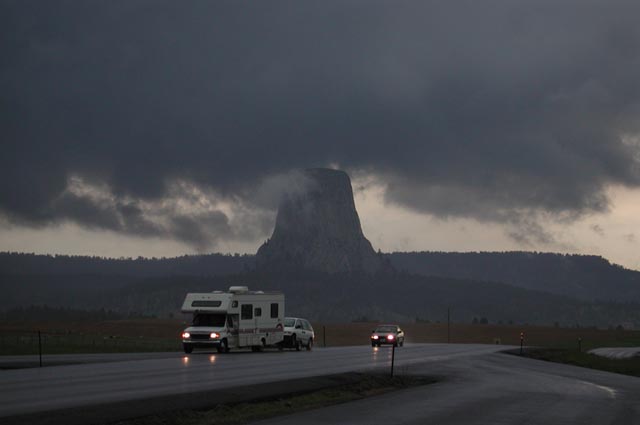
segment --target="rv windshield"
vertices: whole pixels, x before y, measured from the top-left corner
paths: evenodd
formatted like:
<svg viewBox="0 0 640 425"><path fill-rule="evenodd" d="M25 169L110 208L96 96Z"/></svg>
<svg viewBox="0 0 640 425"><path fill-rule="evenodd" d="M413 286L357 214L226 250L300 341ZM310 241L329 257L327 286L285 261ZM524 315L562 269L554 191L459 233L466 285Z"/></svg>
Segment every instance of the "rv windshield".
<svg viewBox="0 0 640 425"><path fill-rule="evenodd" d="M194 326L220 327L224 327L226 320L226 314L221 314L219 313L215 314L195 313L192 324Z"/></svg>

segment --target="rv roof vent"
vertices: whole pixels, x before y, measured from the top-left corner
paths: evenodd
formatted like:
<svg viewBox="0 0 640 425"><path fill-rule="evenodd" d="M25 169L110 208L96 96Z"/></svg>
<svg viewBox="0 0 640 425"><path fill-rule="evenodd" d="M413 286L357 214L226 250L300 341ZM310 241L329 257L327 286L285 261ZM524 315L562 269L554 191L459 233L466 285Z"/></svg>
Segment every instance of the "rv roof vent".
<svg viewBox="0 0 640 425"><path fill-rule="evenodd" d="M248 290L249 290L247 286L232 286L229 288L229 292L232 293L239 293L248 292Z"/></svg>

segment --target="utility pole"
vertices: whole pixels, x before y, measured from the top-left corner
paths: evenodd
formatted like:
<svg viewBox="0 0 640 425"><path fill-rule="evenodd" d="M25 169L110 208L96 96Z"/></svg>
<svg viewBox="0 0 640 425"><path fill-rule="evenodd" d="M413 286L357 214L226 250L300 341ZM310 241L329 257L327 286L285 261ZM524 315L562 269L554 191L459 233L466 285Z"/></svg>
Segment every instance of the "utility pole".
<svg viewBox="0 0 640 425"><path fill-rule="evenodd" d="M42 331L38 330L38 336L39 354L39 367L42 367L42 351L41 336L41 332Z"/></svg>
<svg viewBox="0 0 640 425"><path fill-rule="evenodd" d="M323 325L323 345L326 349L326 326Z"/></svg>
<svg viewBox="0 0 640 425"><path fill-rule="evenodd" d="M448 307L447 312L447 343L449 343L451 342L450 335L450 307Z"/></svg>

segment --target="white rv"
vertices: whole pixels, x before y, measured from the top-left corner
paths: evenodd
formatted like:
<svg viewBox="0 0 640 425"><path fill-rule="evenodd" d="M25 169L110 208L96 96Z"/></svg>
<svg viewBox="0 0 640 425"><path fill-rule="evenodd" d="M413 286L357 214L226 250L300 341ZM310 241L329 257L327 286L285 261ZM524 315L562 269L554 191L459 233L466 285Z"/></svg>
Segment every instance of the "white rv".
<svg viewBox="0 0 640 425"><path fill-rule="evenodd" d="M267 346L281 346L284 338L284 294L277 292L249 291L247 286L231 286L227 292L219 291L208 293L191 293L187 294L182 307L182 313L193 313L192 325L182 332L182 340L185 353L191 353L195 347L216 348L218 352L227 352L233 348L250 348L255 351Z"/></svg>

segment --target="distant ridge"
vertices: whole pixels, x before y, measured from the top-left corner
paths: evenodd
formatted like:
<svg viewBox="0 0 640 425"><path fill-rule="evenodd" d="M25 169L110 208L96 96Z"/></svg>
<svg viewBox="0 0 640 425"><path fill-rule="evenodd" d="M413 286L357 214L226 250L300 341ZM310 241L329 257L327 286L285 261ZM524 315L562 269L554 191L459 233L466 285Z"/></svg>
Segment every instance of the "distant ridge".
<svg viewBox="0 0 640 425"><path fill-rule="evenodd" d="M486 281L501 282L517 287L552 293L589 301L640 302L640 272L624 268L598 256L567 254L524 252L396 252L382 255L396 270L418 275L471 280L480 283ZM241 255L217 254L193 255L168 258L154 258L118 259L84 256L46 255L0 252L0 283L9 284L9 276L39 275L44 276L67 276L92 274L101 276L158 277L177 275L202 276L218 276L242 273L255 269L256 256L247 254ZM93 280L87 279L87 285L91 285ZM102 285L105 279L99 279Z"/></svg>
<svg viewBox="0 0 640 425"><path fill-rule="evenodd" d="M110 309L123 315L140 314L165 316L178 313L185 292L225 288L233 284L247 284L252 287L283 290L287 293L287 311L317 320L341 321L364 317L397 321L410 321L414 319L442 320L448 306L455 310L456 320L470 321L473 317L487 317L491 323L508 321L544 324L616 326L628 322L640 327L640 303L632 301L639 273L613 265L598 257L573 255L526 253L398 253L385 255L395 262L396 272L372 274L361 272L332 273L308 271L277 271L255 270L253 256L211 254L163 259L104 259L93 257L0 253L0 312L33 305L82 309ZM606 298L620 297L616 303L589 300L573 295L564 295L517 286L547 284L555 280L556 287L583 291L591 286L609 288ZM443 274L466 274L481 278L451 278ZM513 279L510 283L501 283L491 275ZM600 277L586 280L591 275Z"/></svg>
<svg viewBox="0 0 640 425"><path fill-rule="evenodd" d="M513 251L511 252L471 252L467 253L447 252L395 252L387 255L393 265L399 270L421 275L473 280L501 282L518 287L568 296L587 301L601 300L599 301L640 302L640 272L624 268L612 263L600 256Z"/></svg>

